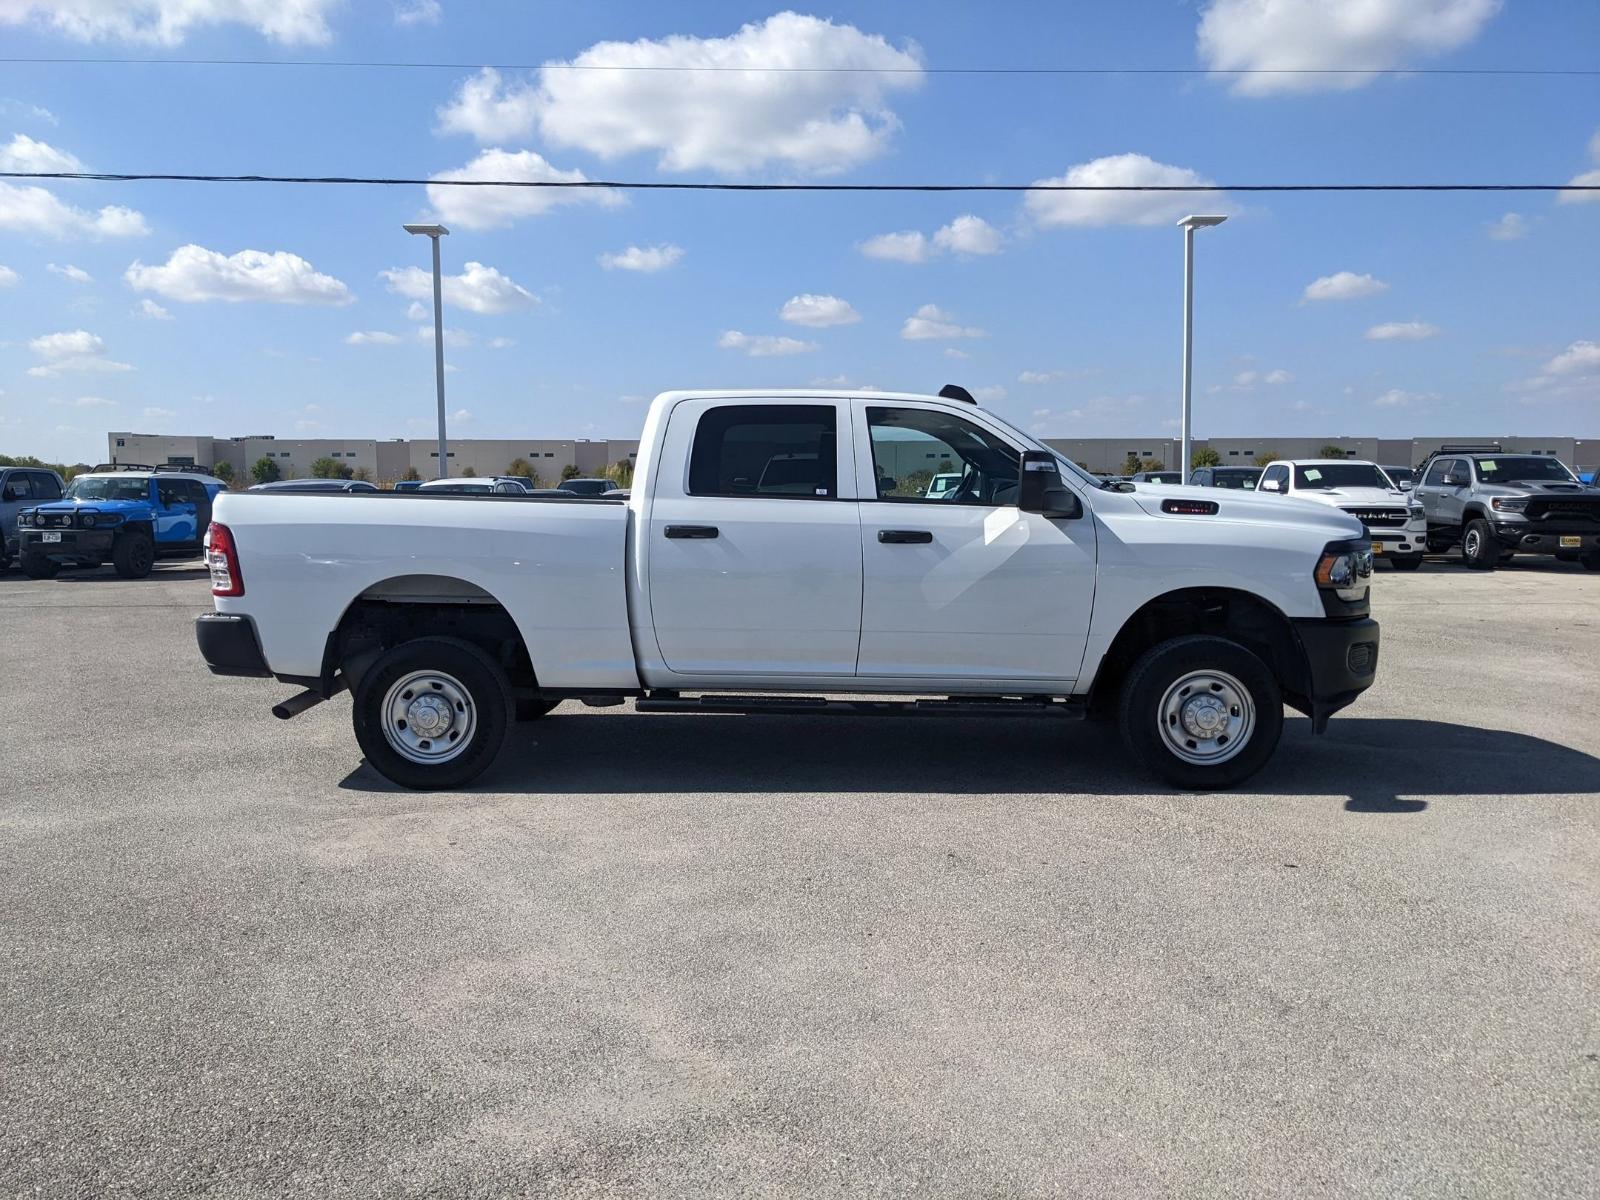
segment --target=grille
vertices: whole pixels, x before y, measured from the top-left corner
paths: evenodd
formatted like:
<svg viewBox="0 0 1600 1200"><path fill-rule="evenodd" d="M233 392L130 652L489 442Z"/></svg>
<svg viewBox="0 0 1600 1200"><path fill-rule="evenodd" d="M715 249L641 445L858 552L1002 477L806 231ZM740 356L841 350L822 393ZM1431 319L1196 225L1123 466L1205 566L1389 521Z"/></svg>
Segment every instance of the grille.
<svg viewBox="0 0 1600 1200"><path fill-rule="evenodd" d="M43 523L37 527L46 528L65 528L73 526L73 520L71 512L46 512L38 515L43 517Z"/></svg>
<svg viewBox="0 0 1600 1200"><path fill-rule="evenodd" d="M1369 527L1401 527L1406 524L1407 513L1405 508L1396 507L1394 508L1344 508L1345 512L1356 517Z"/></svg>
<svg viewBox="0 0 1600 1200"><path fill-rule="evenodd" d="M1527 511L1529 518L1536 518L1548 516L1573 517L1585 517L1594 521L1600 521L1600 499L1545 500L1535 499L1529 501Z"/></svg>
<svg viewBox="0 0 1600 1200"><path fill-rule="evenodd" d="M1371 642L1360 642L1352 645L1347 652L1347 667L1354 674L1361 676L1374 672L1377 648L1376 644Z"/></svg>

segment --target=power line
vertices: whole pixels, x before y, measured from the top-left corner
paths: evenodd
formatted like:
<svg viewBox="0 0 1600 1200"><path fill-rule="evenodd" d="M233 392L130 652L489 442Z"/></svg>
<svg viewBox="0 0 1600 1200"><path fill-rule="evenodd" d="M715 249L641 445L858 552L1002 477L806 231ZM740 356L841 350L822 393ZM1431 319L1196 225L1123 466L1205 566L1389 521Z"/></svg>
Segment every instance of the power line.
<svg viewBox="0 0 1600 1200"><path fill-rule="evenodd" d="M1017 184L926 183L746 183L711 181L530 180L330 176L233 175L181 173L30 172L0 171L0 179L67 180L125 182L244 183L399 186L491 187L591 190L770 192L844 192L848 193L961 192L1023 193L1027 192L1192 193L1474 192L1600 192L1600 184L1479 183L1381 183L1106 185L1039 183Z"/></svg>
<svg viewBox="0 0 1600 1200"><path fill-rule="evenodd" d="M0 65L93 65L275 67L362 69L478 70L484 68L509 71L553 70L657 73L942 75L1005 76L1258 76L1351 76L1412 75L1419 76L1600 77L1600 69L1562 68L1386 68L1357 67L1313 68L1087 67L886 67L656 64L548 63L507 63L404 61L176 58L36 57L0 57Z"/></svg>

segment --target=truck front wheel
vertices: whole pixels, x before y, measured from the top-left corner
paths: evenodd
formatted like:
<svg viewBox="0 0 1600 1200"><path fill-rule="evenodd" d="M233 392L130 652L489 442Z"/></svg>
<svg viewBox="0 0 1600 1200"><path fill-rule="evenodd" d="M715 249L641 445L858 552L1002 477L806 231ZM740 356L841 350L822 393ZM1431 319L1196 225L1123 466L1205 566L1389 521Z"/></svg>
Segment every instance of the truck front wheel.
<svg viewBox="0 0 1600 1200"><path fill-rule="evenodd" d="M122 579L140 579L151 575L155 560L155 548L153 539L147 531L137 528L120 533L113 546L112 558L116 574Z"/></svg>
<svg viewBox="0 0 1600 1200"><path fill-rule="evenodd" d="M352 706L353 731L368 762L387 779L404 787L427 790L462 787L481 774L495 759L503 744L514 707L509 682L502 668L487 653L472 643L452 638L420 638L390 648L363 676Z"/></svg>
<svg viewBox="0 0 1600 1200"><path fill-rule="evenodd" d="M1463 533L1462 542L1463 561L1470 569L1489 570L1494 568L1500 560L1501 549L1495 537L1492 525L1481 517L1468 521Z"/></svg>
<svg viewBox="0 0 1600 1200"><path fill-rule="evenodd" d="M40 580L55 578L60 568L59 564L39 554L31 554L24 551L20 557L21 568L26 576L31 579Z"/></svg>
<svg viewBox="0 0 1600 1200"><path fill-rule="evenodd" d="M1134 664L1121 687L1120 724L1125 745L1144 769L1176 787L1197 790L1225 789L1254 775L1271 755L1281 736L1283 713L1281 691L1269 667L1246 647L1220 636L1193 635L1175 638L1152 647Z"/></svg>

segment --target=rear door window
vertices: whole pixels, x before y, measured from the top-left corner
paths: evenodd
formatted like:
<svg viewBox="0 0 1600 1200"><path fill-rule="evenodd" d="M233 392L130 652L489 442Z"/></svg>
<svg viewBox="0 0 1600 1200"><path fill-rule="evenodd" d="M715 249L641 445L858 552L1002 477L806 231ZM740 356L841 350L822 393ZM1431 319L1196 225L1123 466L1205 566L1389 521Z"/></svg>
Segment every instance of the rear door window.
<svg viewBox="0 0 1600 1200"><path fill-rule="evenodd" d="M54 475L43 472L32 472L33 488L33 498L40 500L55 500L61 498L61 490Z"/></svg>
<svg viewBox="0 0 1600 1200"><path fill-rule="evenodd" d="M737 405L708 409L698 420L690 460L688 493L698 496L757 497L796 499L830 499L837 496L837 415L832 405Z"/></svg>

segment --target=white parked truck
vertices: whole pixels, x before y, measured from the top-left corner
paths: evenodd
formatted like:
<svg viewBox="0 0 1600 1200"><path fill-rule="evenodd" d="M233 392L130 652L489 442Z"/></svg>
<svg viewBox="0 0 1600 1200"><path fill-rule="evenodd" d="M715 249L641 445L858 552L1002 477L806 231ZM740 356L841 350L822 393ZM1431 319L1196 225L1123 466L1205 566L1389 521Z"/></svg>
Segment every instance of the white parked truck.
<svg viewBox="0 0 1600 1200"><path fill-rule="evenodd" d="M1374 554L1390 561L1397 570L1416 570L1421 566L1427 547L1427 520L1420 501L1400 489L1376 464L1364 460L1342 459L1276 460L1265 468L1256 486L1257 494L1306 500L1336 508L1360 520L1370 537Z"/></svg>
<svg viewBox="0 0 1600 1200"><path fill-rule="evenodd" d="M514 722L541 717L563 700L611 706L631 697L639 711L1045 718L1114 717L1133 759L1172 785L1227 788L1256 772L1278 744L1286 704L1309 715L1317 732L1374 681L1380 634L1369 614L1371 545L1359 520L1340 511L1242 491L1104 483L951 389L941 396L784 391L663 393L652 403L627 501L485 494L230 494L219 497L207 545L215 610L197 619L200 652L216 674L271 677L306 689L273 709L284 718L349 689L356 738L370 765L411 788L458 788L492 764ZM960 482L933 498L891 468L936 458L959 466Z"/></svg>

